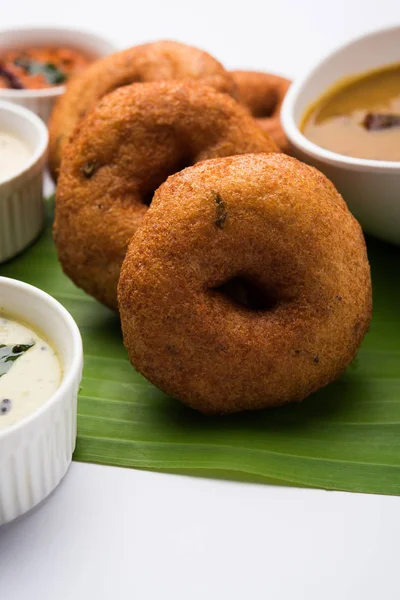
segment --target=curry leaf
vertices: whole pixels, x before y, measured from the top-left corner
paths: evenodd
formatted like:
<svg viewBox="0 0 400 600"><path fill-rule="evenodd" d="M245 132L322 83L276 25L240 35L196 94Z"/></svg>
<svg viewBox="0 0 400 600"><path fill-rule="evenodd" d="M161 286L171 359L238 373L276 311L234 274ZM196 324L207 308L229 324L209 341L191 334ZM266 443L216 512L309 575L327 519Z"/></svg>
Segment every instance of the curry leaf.
<svg viewBox="0 0 400 600"><path fill-rule="evenodd" d="M32 75L41 74L45 77L50 85L57 85L65 82L67 78L64 72L60 70L57 66L52 63L42 63L38 61L31 60L26 57L21 57L15 61L16 64L25 70L28 74Z"/></svg>
<svg viewBox="0 0 400 600"><path fill-rule="evenodd" d="M11 367L13 363L25 353L29 349L34 346L34 341L32 344L6 345L0 345L0 377L7 373Z"/></svg>

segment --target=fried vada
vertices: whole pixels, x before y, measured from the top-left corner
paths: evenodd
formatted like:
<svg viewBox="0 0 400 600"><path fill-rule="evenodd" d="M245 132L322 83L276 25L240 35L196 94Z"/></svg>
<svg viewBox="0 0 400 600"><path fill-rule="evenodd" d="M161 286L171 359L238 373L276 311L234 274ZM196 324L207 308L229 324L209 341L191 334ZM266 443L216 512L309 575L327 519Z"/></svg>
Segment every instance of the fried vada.
<svg viewBox="0 0 400 600"><path fill-rule="evenodd" d="M117 284L121 265L129 242L147 211L154 192L171 174L205 159L249 152L273 152L278 150L275 144L243 107L227 95L193 82L162 82L137 84L120 88L108 95L81 121L65 150L56 195L54 237L60 261L65 272L76 284L108 306L117 310Z"/></svg>
<svg viewBox="0 0 400 600"><path fill-rule="evenodd" d="M317 170L283 154L249 154L201 162L170 177L157 191L151 206L130 245L122 267L118 290L120 314L125 345L134 368L164 391L205 414L219 414L272 407L301 400L338 377L354 358L371 319L371 288L370 271L362 230L331 182Z"/></svg>
<svg viewBox="0 0 400 600"><path fill-rule="evenodd" d="M267 73L252 71L231 71L234 81L237 87L238 100L247 107L251 114L275 141L283 152L288 152L289 148L289 143L281 125L280 116L280 112L284 97L291 83L289 80L279 76Z"/></svg>
<svg viewBox="0 0 400 600"><path fill-rule="evenodd" d="M160 41L145 44L112 54L95 62L83 72L68 83L66 91L59 99L52 113L49 125L49 165L53 178L57 178L63 149L77 122L104 96L117 88L136 82L145 82L169 80L195 80L200 81L222 92L233 94L235 89L232 77L219 62L206 52L184 44L172 41Z"/></svg>

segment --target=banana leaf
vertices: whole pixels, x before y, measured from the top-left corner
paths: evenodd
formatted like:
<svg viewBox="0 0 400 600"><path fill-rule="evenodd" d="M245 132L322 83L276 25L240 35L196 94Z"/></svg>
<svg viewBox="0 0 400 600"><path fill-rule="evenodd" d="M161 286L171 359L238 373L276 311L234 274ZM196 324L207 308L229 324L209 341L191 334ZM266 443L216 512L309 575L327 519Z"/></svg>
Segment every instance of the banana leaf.
<svg viewBox="0 0 400 600"><path fill-rule="evenodd" d="M310 397L302 403L277 409L224 417L206 417L184 406L149 383L131 367L123 346L118 317L73 285L60 268L51 235L51 214L46 229L40 239L22 255L0 267L0 274L22 280L37 286L54 296L70 311L80 327L84 343L85 365L78 405L78 437L74 459L80 461L235 479L371 493L400 494L400 249L372 239L367 240L372 271L374 295L374 311L372 324L356 359L339 380Z"/></svg>

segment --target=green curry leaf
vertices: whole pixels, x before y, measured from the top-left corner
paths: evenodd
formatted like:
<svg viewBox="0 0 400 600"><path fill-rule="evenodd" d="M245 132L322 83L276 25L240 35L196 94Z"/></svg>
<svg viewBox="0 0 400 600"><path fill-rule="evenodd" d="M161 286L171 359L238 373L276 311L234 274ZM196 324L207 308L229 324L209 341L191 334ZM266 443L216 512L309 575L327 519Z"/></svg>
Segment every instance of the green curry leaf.
<svg viewBox="0 0 400 600"><path fill-rule="evenodd" d="M30 344L6 345L0 345L0 377L8 372L14 362L28 350L35 345L34 342Z"/></svg>
<svg viewBox="0 0 400 600"><path fill-rule="evenodd" d="M47 80L50 85L58 85L64 83L67 79L66 74L62 71L55 65L52 63L42 63L38 61L31 60L22 56L21 58L16 60L15 63L26 71L30 75L42 74Z"/></svg>

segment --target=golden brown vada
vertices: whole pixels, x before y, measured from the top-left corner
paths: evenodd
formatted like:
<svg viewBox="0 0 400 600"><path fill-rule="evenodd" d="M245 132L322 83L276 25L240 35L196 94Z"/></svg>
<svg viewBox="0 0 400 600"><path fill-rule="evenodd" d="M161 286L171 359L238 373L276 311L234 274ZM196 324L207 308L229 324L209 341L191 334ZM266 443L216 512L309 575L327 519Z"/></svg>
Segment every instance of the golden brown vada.
<svg viewBox="0 0 400 600"><path fill-rule="evenodd" d="M156 192L151 206L130 244L123 264L118 288L119 306L125 346L134 367L158 387L190 406L209 415L271 407L301 400L338 377L353 359L367 329L371 318L371 287L370 272L362 230L331 182L317 170L283 154L248 154L202 162L170 177Z"/></svg>
<svg viewBox="0 0 400 600"><path fill-rule="evenodd" d="M103 96L120 87L136 82L145 82L169 80L197 80L222 92L233 94L235 88L231 76L215 58L201 50L175 41L160 41L140 45L108 56L96 61L87 69L68 83L66 91L59 99L52 113L49 125L49 167L55 180L57 176L63 149L76 124Z"/></svg>
<svg viewBox="0 0 400 600"><path fill-rule="evenodd" d="M208 158L258 151L278 151L275 144L243 107L229 96L196 82L167 82L135 84L121 88L104 97L94 109L81 121L65 150L57 189L54 237L62 267L66 273L76 284L108 306L117 310L116 292L120 268L129 242L147 210L155 190L170 175L187 166Z"/></svg>
<svg viewBox="0 0 400 600"><path fill-rule="evenodd" d="M259 124L276 142L283 152L288 152L289 148L289 143L281 125L280 118L280 112L284 97L291 84L289 80L279 76L267 73L252 71L231 71L233 79L237 87L238 100L247 107L254 118L256 118Z"/></svg>

